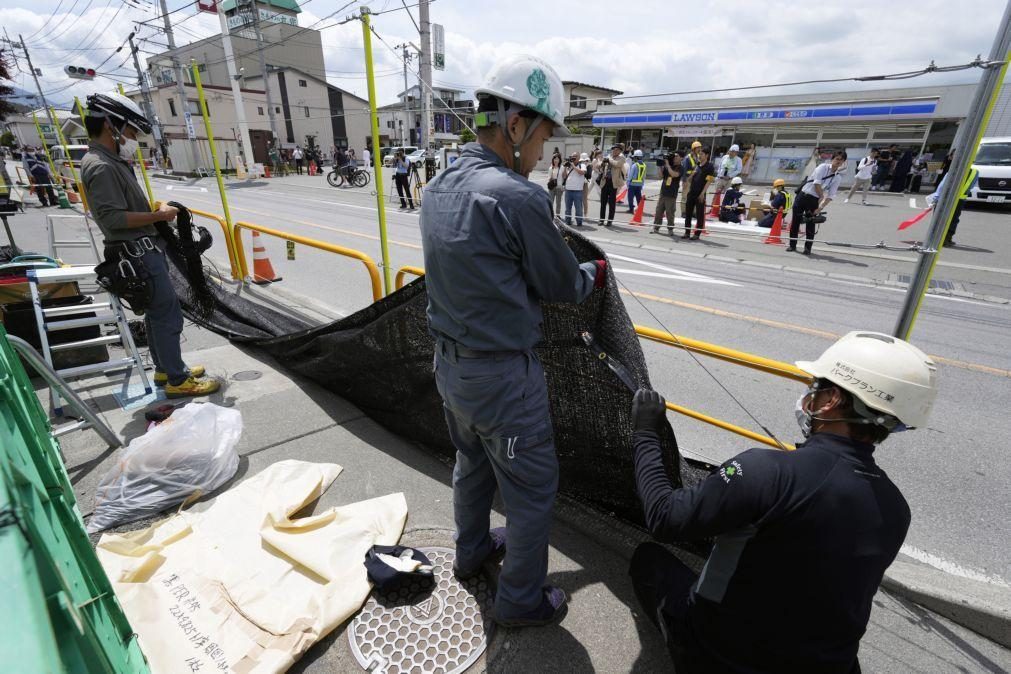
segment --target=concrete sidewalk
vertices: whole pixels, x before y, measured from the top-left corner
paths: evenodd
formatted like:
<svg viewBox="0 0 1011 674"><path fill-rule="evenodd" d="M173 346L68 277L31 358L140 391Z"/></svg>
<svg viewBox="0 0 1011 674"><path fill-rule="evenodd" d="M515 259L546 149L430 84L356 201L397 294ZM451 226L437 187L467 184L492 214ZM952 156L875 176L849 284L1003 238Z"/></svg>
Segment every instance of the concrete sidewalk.
<svg viewBox="0 0 1011 674"><path fill-rule="evenodd" d="M237 408L243 415L244 431L237 449L242 459L236 476L223 490L283 459L336 462L345 470L316 506L320 509L402 491L411 509L403 541L406 545L452 547L451 467L413 442L386 431L350 403L285 370L282 364L253 349L237 346L206 330L187 326L183 345L187 363L206 365L212 375L221 377L226 385L209 401ZM473 671L663 671L671 666L659 635L638 610L626 570L634 546L646 538L643 533L562 498L557 505L550 552L549 581L563 587L572 599L569 614L560 625L542 629L497 631ZM865 671L1003 671L1011 665L1011 651L896 594L884 590L878 593L860 654ZM64 457L81 511L87 517L94 509L95 488L103 474L115 464L115 452L108 450L94 433L83 430L60 438ZM74 386L126 442L144 433L144 407L122 410L112 393L119 388L118 381L99 376ZM351 652L344 625L310 650L292 671L304 672L362 672ZM18 228L20 245L26 249L45 250L45 227L30 226L39 215L28 213ZM280 303L323 317L326 308L267 289ZM493 527L505 524L500 504L496 504ZM151 520L125 525L121 530L143 529ZM697 568L702 560L686 557L686 561ZM48 392L40 388L40 398L48 405Z"/></svg>
<svg viewBox="0 0 1011 674"><path fill-rule="evenodd" d="M452 548L451 467L411 441L391 434L350 404L314 384L289 375L280 364L254 350L240 348L205 330L189 327L184 345L188 364L204 364L227 383L210 401L237 408L243 414L244 432L237 449L242 458L233 485L284 458L339 463L345 470L318 505L321 509L401 491L406 494L410 513L403 543L416 546L434 545ZM671 668L662 641L636 605L626 570L634 546L646 538L642 533L565 500L559 500L552 538L549 581L562 586L572 598L569 614L560 625L541 629L497 631L474 671L658 671ZM903 598L882 590L877 597L860 658L866 671L999 671L1011 662L1010 651ZM114 462L115 453L103 447L95 434L85 431L63 437L61 445L82 513L86 516L93 510L95 485ZM118 385L102 377L84 383L85 397L126 440L142 434L144 409L120 410L111 394ZM361 672L349 649L345 625L309 651L293 672ZM493 516L493 527L505 524L500 505ZM257 372L262 376L249 382L236 374ZM147 526L146 520L121 527L129 531ZM696 567L701 560L685 557Z"/></svg>

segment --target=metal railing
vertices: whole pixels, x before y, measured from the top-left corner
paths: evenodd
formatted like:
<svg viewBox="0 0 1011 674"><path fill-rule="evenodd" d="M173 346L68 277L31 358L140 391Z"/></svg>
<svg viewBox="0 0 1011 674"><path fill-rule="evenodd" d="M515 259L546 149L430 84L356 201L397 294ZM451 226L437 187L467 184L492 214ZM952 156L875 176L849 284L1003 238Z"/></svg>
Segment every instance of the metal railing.
<svg viewBox="0 0 1011 674"><path fill-rule="evenodd" d="M235 245L232 232L229 231L228 225L224 218L209 212L187 207L191 214L201 217L213 220L219 224L224 235L224 239L228 254L230 267L230 272L233 280L241 280L243 277L237 264L237 257L235 253Z"/></svg>
<svg viewBox="0 0 1011 674"><path fill-rule="evenodd" d="M233 251L241 280L250 276L241 237L241 230L246 229L333 253L361 261L366 267L369 273L372 287L373 300L378 301L383 297L382 284L378 267L371 257L360 251L328 243L244 221L235 221L233 228Z"/></svg>
<svg viewBox="0 0 1011 674"><path fill-rule="evenodd" d="M678 348L802 383L809 383L813 380L808 374L791 364L706 342L635 324L636 334L642 339ZM363 252L243 221L234 223L230 249L233 277L241 280L250 276L241 238L241 229L247 229L304 245L360 260L369 271L374 302L383 297L379 270L373 259ZM777 449L794 450L794 445L782 443L773 438L677 404L667 402L667 408L680 414ZM396 270L395 289L403 288L406 275L424 276L424 271L421 267L405 266ZM196 214L214 219L224 226L224 221L219 216L190 209Z"/></svg>
<svg viewBox="0 0 1011 674"><path fill-rule="evenodd" d="M419 277L424 275L425 271L421 268L412 266L404 266L397 270L395 278L395 289L399 290L404 286L405 274L411 274Z"/></svg>

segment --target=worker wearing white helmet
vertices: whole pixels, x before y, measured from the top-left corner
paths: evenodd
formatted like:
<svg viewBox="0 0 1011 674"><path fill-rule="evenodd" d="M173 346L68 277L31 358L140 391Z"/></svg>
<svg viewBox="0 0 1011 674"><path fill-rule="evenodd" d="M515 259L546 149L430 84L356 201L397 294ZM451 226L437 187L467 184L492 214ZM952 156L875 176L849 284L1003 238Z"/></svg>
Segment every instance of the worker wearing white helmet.
<svg viewBox="0 0 1011 674"><path fill-rule="evenodd" d="M89 150L81 160L81 178L93 218L104 236L106 262L110 262L109 282L121 290L123 279L112 279L113 272L121 273L124 268L134 268L129 302L136 313L144 315L152 359L155 365L154 384L164 387L167 396L172 398L209 395L221 388L218 381L204 377L203 366L187 367L182 357L180 340L183 324L181 308L170 278L165 253L165 242L156 227L157 223L168 223L175 219L178 209L164 204L153 212L129 162L134 161L139 142L138 135L151 133L151 124L137 104L125 96L113 93L88 95L85 125L90 141Z"/></svg>
<svg viewBox="0 0 1011 674"><path fill-rule="evenodd" d="M796 363L813 381L797 403L796 416L805 440L794 451L751 449L728 460L700 484L675 490L664 467L659 436L666 409L661 396L641 389L632 401L636 479L649 530L660 542L716 540L699 576L657 543L642 543L632 557L630 576L646 616L662 629L679 672L860 672L857 653L882 576L899 551L910 523L910 508L898 488L874 460L875 449L892 433L926 425L938 391L936 366L926 354L905 341L880 333L857 331L843 336L816 360Z"/></svg>
<svg viewBox="0 0 1011 674"><path fill-rule="evenodd" d="M740 175L743 169L743 162L739 155L739 145L733 144L720 162L717 173L716 191L721 192L726 191L730 185L732 179Z"/></svg>
<svg viewBox="0 0 1011 674"><path fill-rule="evenodd" d="M643 158L643 151L637 148L632 155L632 160L629 170L628 199L628 213L634 213L637 203L642 201L643 197L643 188L646 177L647 168Z"/></svg>
<svg viewBox="0 0 1011 674"><path fill-rule="evenodd" d="M747 209L743 201L743 193L741 188L743 183L743 179L738 176L731 179L730 184L730 188L724 194L720 209L719 220L723 222L736 223L740 223Z"/></svg>
<svg viewBox="0 0 1011 674"><path fill-rule="evenodd" d="M518 56L504 60L491 72L485 85L477 89L477 143L466 144L457 160L426 186L420 222L425 263L429 329L435 340L435 382L444 402L448 432L457 452L453 483L456 542L455 574L464 579L476 576L485 565L502 561L493 614L499 624L516 627L543 625L562 619L567 609L565 592L546 584L549 528L559 478L546 383L534 346L541 341L541 302L581 302L606 281L606 261L600 260L579 264L552 220L548 192L526 179L541 157L545 141L553 135L565 135L563 85L552 67L536 57ZM507 528L489 530L489 515L497 488L506 509ZM585 178L576 174L574 187Z"/></svg>

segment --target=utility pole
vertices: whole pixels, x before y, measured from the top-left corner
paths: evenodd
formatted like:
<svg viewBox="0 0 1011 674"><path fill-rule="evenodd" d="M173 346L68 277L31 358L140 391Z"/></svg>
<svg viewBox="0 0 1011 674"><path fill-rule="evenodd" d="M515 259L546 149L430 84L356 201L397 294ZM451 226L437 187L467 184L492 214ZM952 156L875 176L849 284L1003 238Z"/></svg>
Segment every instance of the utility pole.
<svg viewBox="0 0 1011 674"><path fill-rule="evenodd" d="M929 232L926 238L896 326L893 335L905 339L909 338L950 225L954 211L966 188L965 182L999 94L1001 86L1008 69L1008 60L1011 55L1011 3L1008 3L997 31L990 55L978 85L966 119L959 128L954 144L956 154L939 200L933 210Z"/></svg>
<svg viewBox="0 0 1011 674"><path fill-rule="evenodd" d="M220 2L215 2L216 12L219 19L222 41L233 98L236 110L237 122L239 129L242 158L245 165L245 170L248 171L254 162L248 126L245 115L244 103L242 98L240 81L236 69L229 31L224 13Z"/></svg>
<svg viewBox="0 0 1011 674"><path fill-rule="evenodd" d="M133 40L135 34L131 32L128 39L133 61L138 78L138 82L141 90L145 113L152 124L153 134L156 141L159 146L163 156L167 155L163 135L159 120L153 105L147 80L142 71L140 66L136 47Z"/></svg>
<svg viewBox="0 0 1011 674"><path fill-rule="evenodd" d="M419 0L419 14L421 50L420 56L421 72L422 124L422 147L429 149L434 143L433 133L434 129L432 113L433 99L432 94L431 31L429 15L429 0Z"/></svg>
<svg viewBox="0 0 1011 674"><path fill-rule="evenodd" d="M256 0L250 0L249 4L251 8L253 16L253 24L256 37L257 50L268 110L268 117L275 147L279 149L281 140L278 131L274 108L270 91L270 85L264 51L262 35L259 20L259 10L256 4Z"/></svg>
<svg viewBox="0 0 1011 674"><path fill-rule="evenodd" d="M172 53L171 60L180 106L180 111L184 118L186 131L189 141L183 145L187 152L190 166L195 169L197 167L199 155L194 148L195 134L191 135L193 127L183 77L183 70L175 51L176 47L166 0L160 0L160 5L167 42Z"/></svg>
<svg viewBox="0 0 1011 674"><path fill-rule="evenodd" d="M404 90L404 108L405 116L404 129L402 129L402 133L401 146L411 145L411 138L410 133L413 128L409 93L408 76L408 64L411 59L411 55L408 49L409 44L401 44L394 48L402 48L403 59Z"/></svg>
<svg viewBox="0 0 1011 674"><path fill-rule="evenodd" d="M50 123L53 127L55 132L57 126L57 122L47 101L46 100L39 81L37 72L33 66L27 46L21 34L18 34L20 45L25 55L27 62L35 83L41 101L48 117ZM40 135L40 139L45 146L45 139ZM56 175L54 166L54 176Z"/></svg>

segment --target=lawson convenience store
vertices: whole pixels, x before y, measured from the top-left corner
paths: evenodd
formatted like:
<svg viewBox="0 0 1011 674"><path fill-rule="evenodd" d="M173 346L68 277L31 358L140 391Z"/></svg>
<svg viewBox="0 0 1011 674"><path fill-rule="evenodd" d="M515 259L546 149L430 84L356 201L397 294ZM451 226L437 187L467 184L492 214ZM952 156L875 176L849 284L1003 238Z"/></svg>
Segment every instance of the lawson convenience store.
<svg viewBox="0 0 1011 674"><path fill-rule="evenodd" d="M840 148L848 151L850 168L844 185L851 182L856 163L870 148L897 145L901 151L910 150L915 158L925 154L934 174L952 145L959 122L966 117L975 85L945 86L781 96L674 101L609 106L588 115L604 146L621 141L655 156L664 150L686 150L694 140L702 141L718 157L734 142L741 147L742 155L753 145L746 170L748 182L759 184L783 178L790 182L798 181L817 148L824 152ZM988 134L1011 133L1011 128ZM994 122L1001 123L1002 118L996 114Z"/></svg>

